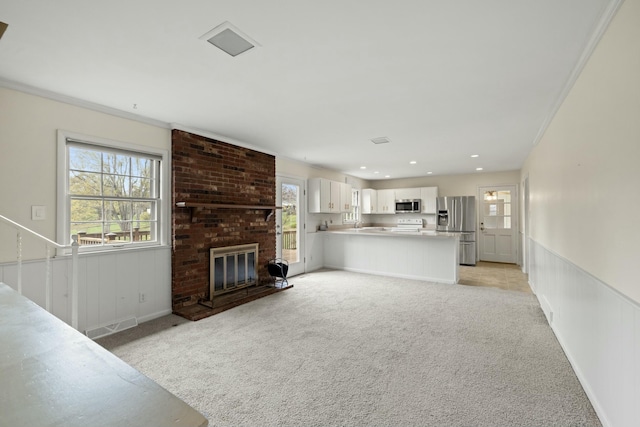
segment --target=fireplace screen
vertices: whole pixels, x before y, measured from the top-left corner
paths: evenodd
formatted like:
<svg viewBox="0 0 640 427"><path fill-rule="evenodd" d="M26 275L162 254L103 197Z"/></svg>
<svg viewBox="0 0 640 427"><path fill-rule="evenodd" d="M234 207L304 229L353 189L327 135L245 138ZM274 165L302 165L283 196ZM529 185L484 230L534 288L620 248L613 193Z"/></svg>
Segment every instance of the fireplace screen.
<svg viewBox="0 0 640 427"><path fill-rule="evenodd" d="M258 243L251 244L210 249L211 264L210 269L210 296L218 294L252 285L257 283Z"/></svg>

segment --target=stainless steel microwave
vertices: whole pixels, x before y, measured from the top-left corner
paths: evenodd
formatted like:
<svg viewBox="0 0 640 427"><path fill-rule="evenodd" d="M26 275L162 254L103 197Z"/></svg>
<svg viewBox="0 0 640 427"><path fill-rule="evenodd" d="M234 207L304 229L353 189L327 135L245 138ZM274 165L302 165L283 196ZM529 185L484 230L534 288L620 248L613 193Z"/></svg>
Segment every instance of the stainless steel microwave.
<svg viewBox="0 0 640 427"><path fill-rule="evenodd" d="M421 199L402 199L395 201L395 213L421 213Z"/></svg>

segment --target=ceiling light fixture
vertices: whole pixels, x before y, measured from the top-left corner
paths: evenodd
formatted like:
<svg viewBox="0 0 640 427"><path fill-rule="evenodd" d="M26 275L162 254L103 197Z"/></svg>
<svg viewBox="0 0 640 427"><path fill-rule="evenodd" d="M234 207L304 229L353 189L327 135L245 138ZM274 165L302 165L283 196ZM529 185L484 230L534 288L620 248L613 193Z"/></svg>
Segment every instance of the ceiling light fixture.
<svg viewBox="0 0 640 427"><path fill-rule="evenodd" d="M482 167L478 167L477 169L476 167L476 171L481 171L484 169Z"/></svg>
<svg viewBox="0 0 640 427"><path fill-rule="evenodd" d="M430 171L428 172L427 173L427 174L431 174L434 173Z"/></svg>
<svg viewBox="0 0 640 427"><path fill-rule="evenodd" d="M478 154L474 154L469 157L475 158L477 158L480 156Z"/></svg>
<svg viewBox="0 0 640 427"><path fill-rule="evenodd" d="M385 175L385 178L390 178L390 175Z"/></svg>
<svg viewBox="0 0 640 427"><path fill-rule="evenodd" d="M379 174L379 171L375 171L374 174Z"/></svg>
<svg viewBox="0 0 640 427"><path fill-rule="evenodd" d="M361 166L360 169L365 170L366 168L366 166Z"/></svg>
<svg viewBox="0 0 640 427"><path fill-rule="evenodd" d="M413 165L417 164L417 161L411 161L409 162L412 166Z"/></svg>
<svg viewBox="0 0 640 427"><path fill-rule="evenodd" d="M226 21L200 37L201 40L205 40L222 50L233 57L237 56L257 46L261 45L255 41L232 24Z"/></svg>
<svg viewBox="0 0 640 427"><path fill-rule="evenodd" d="M389 138L385 136L386 137L380 137L372 138L371 141L375 144L382 144L389 143L391 142Z"/></svg>

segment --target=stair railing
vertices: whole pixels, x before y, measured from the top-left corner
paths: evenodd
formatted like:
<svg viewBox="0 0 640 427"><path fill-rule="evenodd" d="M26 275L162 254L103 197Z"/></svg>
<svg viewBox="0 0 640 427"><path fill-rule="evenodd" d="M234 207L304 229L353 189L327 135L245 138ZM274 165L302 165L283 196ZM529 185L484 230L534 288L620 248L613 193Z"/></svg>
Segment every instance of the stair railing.
<svg viewBox="0 0 640 427"><path fill-rule="evenodd" d="M62 245L47 238L8 218L0 215L0 222L4 223L16 230L17 279L17 291L22 295L22 234L26 233L45 243L46 253L45 302L45 308L48 312L52 312L52 271L51 267L52 249L71 249L72 274L71 281L71 326L78 330L78 251L79 245L77 235L72 236L73 243L70 246Z"/></svg>

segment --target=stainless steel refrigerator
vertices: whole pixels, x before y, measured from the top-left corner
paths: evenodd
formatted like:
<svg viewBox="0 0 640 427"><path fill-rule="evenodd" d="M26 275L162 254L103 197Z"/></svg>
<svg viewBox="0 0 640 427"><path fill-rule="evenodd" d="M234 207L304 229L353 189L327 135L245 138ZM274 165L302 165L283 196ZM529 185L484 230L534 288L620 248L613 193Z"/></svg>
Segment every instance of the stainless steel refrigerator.
<svg viewBox="0 0 640 427"><path fill-rule="evenodd" d="M476 265L476 200L474 196L457 196L453 197L438 197L436 201L436 210L437 214L436 223L436 227L437 231L460 233L460 264L467 265Z"/></svg>

